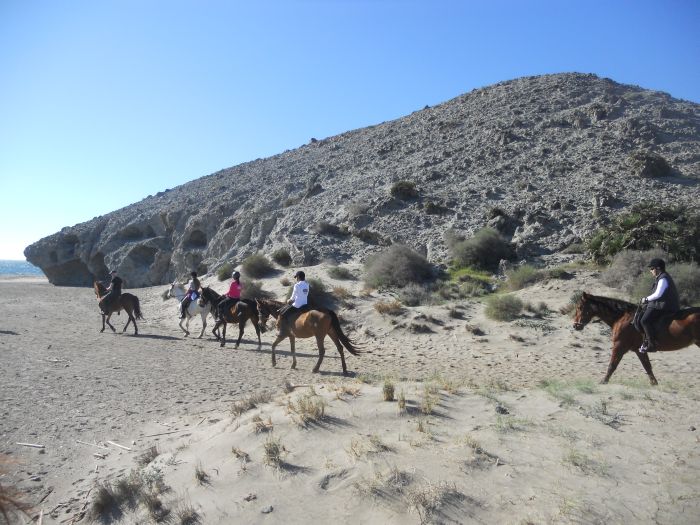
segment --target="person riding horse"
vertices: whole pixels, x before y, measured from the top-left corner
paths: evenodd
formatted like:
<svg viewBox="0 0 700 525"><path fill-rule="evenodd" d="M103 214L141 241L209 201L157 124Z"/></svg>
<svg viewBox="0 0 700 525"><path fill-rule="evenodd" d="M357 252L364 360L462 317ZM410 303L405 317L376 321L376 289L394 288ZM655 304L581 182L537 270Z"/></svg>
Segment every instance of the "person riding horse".
<svg viewBox="0 0 700 525"><path fill-rule="evenodd" d="M302 271L298 271L293 275L297 282L294 286L292 294L286 305L280 310L279 315L278 326L281 332L287 329L289 321L293 320L295 316L308 308L309 285L305 279L305 273Z"/></svg>
<svg viewBox="0 0 700 525"><path fill-rule="evenodd" d="M233 306L240 300L242 290L242 286L240 282L240 274L237 270L232 273L232 280L228 292L224 295L224 299L219 304L217 308L219 318L223 318L225 313L230 311Z"/></svg>
<svg viewBox="0 0 700 525"><path fill-rule="evenodd" d="M107 294L103 296L99 303L100 310L106 316L110 306L110 305L120 297L123 281L117 274L117 270L112 270L109 274L111 278L110 283L106 290Z"/></svg>
<svg viewBox="0 0 700 525"><path fill-rule="evenodd" d="M187 286L187 292L180 305L180 318L183 319L186 317L186 312L189 305L192 301L197 299L201 285L199 280L198 280L196 271L192 271L190 274L191 278Z"/></svg>
<svg viewBox="0 0 700 525"><path fill-rule="evenodd" d="M652 294L642 299L642 303L646 305L645 311L641 318L640 323L644 331L646 338L639 350L641 353L652 352L656 352L658 347L655 335L655 323L662 317L670 313L674 313L680 310L680 303L678 291L673 280L665 269L665 262L661 259L654 259L651 260L648 266L655 278L654 288Z"/></svg>

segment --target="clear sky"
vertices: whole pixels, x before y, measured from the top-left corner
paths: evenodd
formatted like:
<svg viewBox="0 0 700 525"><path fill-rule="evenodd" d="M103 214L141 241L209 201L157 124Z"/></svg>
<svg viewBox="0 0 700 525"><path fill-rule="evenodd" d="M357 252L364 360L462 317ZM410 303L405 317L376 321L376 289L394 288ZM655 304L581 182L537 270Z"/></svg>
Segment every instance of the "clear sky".
<svg viewBox="0 0 700 525"><path fill-rule="evenodd" d="M310 141L390 120L486 85L523 76L572 71L594 73L624 83L665 91L677 97L700 103L700 1L696 0L510 0L279 0L218 1L214 0L0 0L0 259L23 259L23 248L42 237L223 168L295 148Z"/></svg>

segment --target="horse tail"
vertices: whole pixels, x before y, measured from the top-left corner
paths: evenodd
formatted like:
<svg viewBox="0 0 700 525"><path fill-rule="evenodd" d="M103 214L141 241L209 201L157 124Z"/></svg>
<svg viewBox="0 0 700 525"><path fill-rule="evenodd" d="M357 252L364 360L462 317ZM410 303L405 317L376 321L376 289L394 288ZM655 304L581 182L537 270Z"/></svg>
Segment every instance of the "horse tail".
<svg viewBox="0 0 700 525"><path fill-rule="evenodd" d="M141 320L144 319L140 308L140 302L137 296L133 295L132 294L133 300L134 315L137 320Z"/></svg>
<svg viewBox="0 0 700 525"><path fill-rule="evenodd" d="M326 309L327 313L331 316L331 324L337 334L340 341L347 350L352 354L358 356L362 353L361 352L358 347L359 345L351 340L342 330L339 320L335 312L330 309Z"/></svg>

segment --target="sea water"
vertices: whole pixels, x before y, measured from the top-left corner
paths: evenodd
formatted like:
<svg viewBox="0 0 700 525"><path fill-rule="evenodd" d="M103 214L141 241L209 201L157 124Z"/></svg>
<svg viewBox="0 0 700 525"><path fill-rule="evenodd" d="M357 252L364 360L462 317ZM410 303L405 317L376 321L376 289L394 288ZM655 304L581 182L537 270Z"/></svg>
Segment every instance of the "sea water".
<svg viewBox="0 0 700 525"><path fill-rule="evenodd" d="M14 260L0 260L0 275L25 276L45 276L41 269L26 261Z"/></svg>

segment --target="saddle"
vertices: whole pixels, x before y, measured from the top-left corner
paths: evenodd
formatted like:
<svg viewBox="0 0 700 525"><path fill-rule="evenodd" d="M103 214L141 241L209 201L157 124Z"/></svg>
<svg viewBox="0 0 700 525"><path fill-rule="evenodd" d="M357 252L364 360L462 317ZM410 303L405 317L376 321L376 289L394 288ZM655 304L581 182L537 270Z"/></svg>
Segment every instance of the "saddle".
<svg viewBox="0 0 700 525"><path fill-rule="evenodd" d="M654 331L658 334L665 333L673 320L681 320L691 314L700 313L700 307L691 307L689 308L684 308L676 312L667 313L663 314L653 322ZM638 332L644 335L644 331L641 325L641 318L646 309L640 306L637 310L631 323Z"/></svg>

